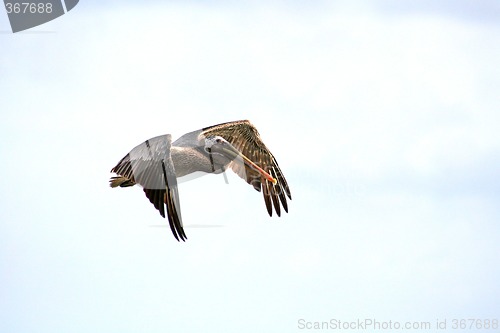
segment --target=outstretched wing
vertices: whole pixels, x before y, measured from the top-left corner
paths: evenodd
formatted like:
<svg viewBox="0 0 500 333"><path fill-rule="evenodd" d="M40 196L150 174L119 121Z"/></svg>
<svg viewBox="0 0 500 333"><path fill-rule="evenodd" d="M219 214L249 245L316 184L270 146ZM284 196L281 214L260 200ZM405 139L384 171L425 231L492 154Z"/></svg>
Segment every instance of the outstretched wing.
<svg viewBox="0 0 500 333"><path fill-rule="evenodd" d="M187 238L183 229L180 206L177 182L174 166L170 153L171 145L171 135L167 134L147 140L130 151L111 171L119 175L121 177L112 177L109 184L113 187L120 186L122 187L131 186L137 183L142 186L147 197L163 217L165 217L165 204L167 207L167 213L170 227L174 236L177 240L182 239L183 241Z"/></svg>
<svg viewBox="0 0 500 333"><path fill-rule="evenodd" d="M204 128L202 134L206 136L211 135L219 135L229 142L244 155L277 180L276 185L262 177L260 173L251 167L244 164L238 158L230 163L231 169L243 179L253 186L259 193L262 189L264 199L269 215L272 216L272 206L280 217L280 202L286 212L288 212L286 196L291 200L291 193L285 177L280 169L276 160L272 154L262 141L256 128L247 120L243 120L220 124Z"/></svg>

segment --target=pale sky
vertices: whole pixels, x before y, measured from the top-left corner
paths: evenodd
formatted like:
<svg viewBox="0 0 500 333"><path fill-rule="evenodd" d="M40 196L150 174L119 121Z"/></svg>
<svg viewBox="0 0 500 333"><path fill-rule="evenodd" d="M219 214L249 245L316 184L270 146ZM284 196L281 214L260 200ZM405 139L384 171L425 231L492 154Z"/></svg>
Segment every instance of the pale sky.
<svg viewBox="0 0 500 333"><path fill-rule="evenodd" d="M53 21L22 33L11 34L7 14L0 14L0 174L0 332L302 332L301 323L364 320L431 323L434 332L437 320L447 320L449 332L454 318L500 319L500 211L498 207L500 196L500 98L500 7L497 1L337 1L298 2L294 1L205 2L193 1L108 2L82 1L69 13ZM251 119L278 161L292 191L288 214L269 218L261 195L232 173L226 185L222 176L212 175L179 185L187 243L177 243L170 229L139 188L113 189L108 187L109 171L131 148L151 137L171 132L174 140L182 134L211 125L239 119Z"/></svg>

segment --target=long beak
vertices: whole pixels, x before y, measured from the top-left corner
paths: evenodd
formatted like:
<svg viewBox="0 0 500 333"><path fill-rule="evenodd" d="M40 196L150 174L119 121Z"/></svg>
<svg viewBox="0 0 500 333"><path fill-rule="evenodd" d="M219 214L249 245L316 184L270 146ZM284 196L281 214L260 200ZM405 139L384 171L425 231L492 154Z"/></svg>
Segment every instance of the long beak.
<svg viewBox="0 0 500 333"><path fill-rule="evenodd" d="M224 148L222 149L228 153L229 153L235 157L240 156L242 157L245 164L250 167L256 170L265 178L275 184L277 183L277 180L264 170L248 158L245 155L238 151L234 151L231 149Z"/></svg>

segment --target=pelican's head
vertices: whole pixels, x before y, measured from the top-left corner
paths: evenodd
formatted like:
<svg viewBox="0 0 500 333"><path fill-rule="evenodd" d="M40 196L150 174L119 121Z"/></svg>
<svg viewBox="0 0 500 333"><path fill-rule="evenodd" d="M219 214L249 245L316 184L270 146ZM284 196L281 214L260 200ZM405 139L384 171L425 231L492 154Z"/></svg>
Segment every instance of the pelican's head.
<svg viewBox="0 0 500 333"><path fill-rule="evenodd" d="M213 147L216 148L218 147L216 146L224 146L228 145L231 146L223 137L219 136L207 136L205 139L205 151L209 152L210 153Z"/></svg>
<svg viewBox="0 0 500 333"><path fill-rule="evenodd" d="M205 139L205 145L204 150L208 153L213 155L221 164L225 164L231 161L240 155L240 152L221 136L207 136Z"/></svg>
<svg viewBox="0 0 500 333"><path fill-rule="evenodd" d="M221 136L207 136L205 139L205 145L204 150L212 156L213 156L212 164L219 164L224 166L230 162L238 158L242 163L258 172L265 178L272 182L273 184L277 184L277 180L268 173L261 168L247 157L230 143Z"/></svg>

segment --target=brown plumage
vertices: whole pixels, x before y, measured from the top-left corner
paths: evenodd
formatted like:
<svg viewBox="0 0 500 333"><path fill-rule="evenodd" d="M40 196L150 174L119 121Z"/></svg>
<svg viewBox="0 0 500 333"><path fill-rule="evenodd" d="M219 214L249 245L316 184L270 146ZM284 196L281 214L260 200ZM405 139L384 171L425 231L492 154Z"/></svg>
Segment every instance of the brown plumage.
<svg viewBox="0 0 500 333"><path fill-rule="evenodd" d="M281 213L279 200L287 213L289 211L285 194L291 199L291 193L286 180L273 155L261 139L260 135L255 127L247 120L229 122L204 128L202 134L206 136L211 135L217 135L222 137L230 143L239 151L259 166L265 171L277 180L276 185L267 180L256 170L250 166L232 162L229 166L237 174L260 192L262 188L265 203L269 214L271 217L273 204L278 217Z"/></svg>
<svg viewBox="0 0 500 333"><path fill-rule="evenodd" d="M256 128L247 120L224 123L204 128L200 130L185 134L172 143L170 134L160 136L147 140L130 151L111 171L118 175L110 179L110 187L128 187L137 184L142 186L147 197L163 217L165 217L165 205L171 230L175 238L183 241L187 238L182 226L182 222L177 182L177 178L192 174L197 171L209 173L222 173L229 167L256 190L263 193L264 199L268 213L272 217L273 207L279 217L281 213L281 206L288 213L287 197L291 199L290 189L273 155L262 141Z"/></svg>

